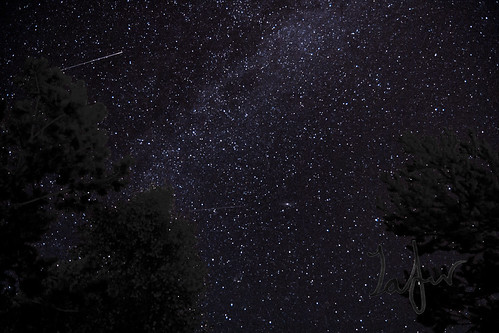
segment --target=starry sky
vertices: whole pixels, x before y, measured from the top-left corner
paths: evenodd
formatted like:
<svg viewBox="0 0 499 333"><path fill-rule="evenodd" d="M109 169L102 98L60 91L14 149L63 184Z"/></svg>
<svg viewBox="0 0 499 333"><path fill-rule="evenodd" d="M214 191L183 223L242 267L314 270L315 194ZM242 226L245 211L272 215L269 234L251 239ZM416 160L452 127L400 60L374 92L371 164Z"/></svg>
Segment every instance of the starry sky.
<svg viewBox="0 0 499 333"><path fill-rule="evenodd" d="M2 86L2 98L13 98L12 76L18 73L27 56L46 57L53 66L63 67L66 74L86 82L90 100L105 103L109 113L101 127L107 130L114 159L130 154L136 159L126 196L164 183L174 186L178 209L198 223L200 251L208 266L207 294L202 303L205 324L217 332L394 332L424 331L407 299L395 294L369 297L377 282L379 259L367 255L382 243L387 261L387 276L403 279L403 271L412 269L411 253L404 248L410 241L388 233L376 219L375 197L386 195L378 174L397 168L407 159L396 139L405 131L436 135L446 126L461 135L471 128L494 144L499 144L498 11L498 1L366 1L280 0L254 1L233 0L151 1L16 1L3 1L0 6ZM58 226L47 242L62 252L72 243L67 226ZM453 264L455 258L437 254L433 257L422 256L422 263ZM111 57L84 64L82 63L117 53Z"/></svg>

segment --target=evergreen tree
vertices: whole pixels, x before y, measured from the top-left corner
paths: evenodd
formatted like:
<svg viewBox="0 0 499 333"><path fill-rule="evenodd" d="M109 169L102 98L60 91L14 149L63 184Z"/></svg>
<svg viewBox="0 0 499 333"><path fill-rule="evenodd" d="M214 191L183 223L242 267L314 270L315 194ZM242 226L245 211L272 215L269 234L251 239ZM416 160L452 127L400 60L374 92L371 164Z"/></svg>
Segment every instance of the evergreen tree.
<svg viewBox="0 0 499 333"><path fill-rule="evenodd" d="M100 332L117 331L150 332L192 332L199 326L200 317L198 299L203 287L204 267L197 251L194 225L175 213L172 189L154 189L116 206L105 204L110 199L101 197L111 190L119 190L124 184L128 169L128 161L111 164L106 143L106 136L97 126L105 115L105 107L101 104L88 105L84 84L80 82L74 83L57 68L50 68L46 60L28 59L23 74L16 80L26 95L9 110L3 100L0 109L0 325L4 332ZM79 234L80 244L73 252L70 261L47 260L39 254L35 245L57 217L69 211L85 212L89 219Z"/></svg>
<svg viewBox="0 0 499 333"><path fill-rule="evenodd" d="M61 326L52 328L72 332L117 332L121 331L140 332L193 332L200 325L200 314L198 308L198 299L202 291L205 269L196 247L195 225L175 213L172 190L167 188L161 188L142 193L130 201L111 207L98 209L92 214L91 223L84 227L84 240L74 253L74 260L61 268L58 281L53 281L51 300L61 308L74 309L76 312L65 312L63 316L59 315Z"/></svg>
<svg viewBox="0 0 499 333"><path fill-rule="evenodd" d="M458 254L467 261L457 269L452 286L442 283L437 285L425 284L427 299L426 311L418 316L417 320L437 332L443 332L447 326L465 325L472 331L484 332L495 331L498 325L499 303L499 213L499 154L483 139L478 139L476 134L470 131L468 140L461 140L454 134L447 130L439 138L419 137L413 134L405 134L401 139L405 152L411 156L408 162L397 172L383 174L382 178L389 192L388 201L383 203L379 197L377 206L383 213L382 219L388 231L403 236L409 236L416 240L420 256L438 251L450 251ZM447 272L444 267L442 271L437 269L429 270L423 269L423 277L438 276Z"/></svg>
<svg viewBox="0 0 499 333"><path fill-rule="evenodd" d="M14 328L16 322L28 325L32 310L50 306L43 303L40 298L44 292L42 282L47 277L50 261L41 257L34 244L39 241L49 226L62 210L83 211L97 201L98 196L106 194L110 189L118 190L123 186L129 163L124 161L111 165L106 144L106 135L97 126L107 113L103 104L89 104L83 82L74 82L57 68L50 67L45 59L27 59L22 75L15 79L22 92L22 99L9 108L7 103L2 102L0 116L0 325L7 330L8 325L1 325L7 322Z"/></svg>

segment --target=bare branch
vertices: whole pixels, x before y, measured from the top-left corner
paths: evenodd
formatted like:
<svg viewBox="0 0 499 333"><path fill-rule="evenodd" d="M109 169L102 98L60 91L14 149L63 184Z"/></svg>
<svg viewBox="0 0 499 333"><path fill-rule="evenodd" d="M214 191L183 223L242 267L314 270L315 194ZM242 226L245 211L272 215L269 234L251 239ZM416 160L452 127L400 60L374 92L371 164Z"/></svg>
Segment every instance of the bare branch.
<svg viewBox="0 0 499 333"><path fill-rule="evenodd" d="M21 207L44 199L49 198L56 195L66 193L70 191L69 188L68 188L61 190L61 191L49 193L46 195L24 202L16 204L17 207Z"/></svg>

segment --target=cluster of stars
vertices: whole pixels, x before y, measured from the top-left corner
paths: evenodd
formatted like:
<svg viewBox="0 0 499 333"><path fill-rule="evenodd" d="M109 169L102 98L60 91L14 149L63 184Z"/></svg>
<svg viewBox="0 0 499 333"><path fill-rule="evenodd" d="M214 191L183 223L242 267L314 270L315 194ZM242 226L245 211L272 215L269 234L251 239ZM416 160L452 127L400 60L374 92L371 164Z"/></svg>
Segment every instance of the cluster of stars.
<svg viewBox="0 0 499 333"><path fill-rule="evenodd" d="M3 22L7 37L1 60L11 78L19 69L26 55L47 57L54 66L66 67L66 73L87 82L90 100L102 102L108 107L108 116L103 126L108 129L114 157L131 154L135 159L130 190L125 195L167 182L175 187L178 207L198 222L201 255L208 265L207 295L203 300L204 324L218 332L249 331L397 331L421 329L407 300L396 295L368 298L377 281L378 263L366 255L381 243L396 259L389 266L387 274L400 277L412 262L403 241L385 233L376 218L375 196L384 194L378 173L395 168L406 160L396 140L403 131L436 134L446 125L463 134L468 127L487 133L487 139L497 142L497 30L497 13L483 1L470 8L464 1L407 3L373 1L219 1L109 2L87 5L68 0L52 6L37 4L7 8L12 17ZM66 228L59 228L49 237L58 249L71 245ZM71 68L76 64L115 53L122 49L121 55Z"/></svg>

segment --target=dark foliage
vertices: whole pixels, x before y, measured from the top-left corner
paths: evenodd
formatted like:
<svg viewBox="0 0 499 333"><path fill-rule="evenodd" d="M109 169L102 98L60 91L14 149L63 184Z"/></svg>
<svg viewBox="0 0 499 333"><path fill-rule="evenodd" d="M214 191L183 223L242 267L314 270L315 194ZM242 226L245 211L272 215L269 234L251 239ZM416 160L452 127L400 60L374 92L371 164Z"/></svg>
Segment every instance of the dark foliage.
<svg viewBox="0 0 499 333"><path fill-rule="evenodd" d="M200 315L198 308L198 298L203 289L203 281L205 269L196 248L195 226L174 213L173 196L171 189L156 189L141 194L129 202L125 202L115 207L95 210L91 223L84 228L84 241L75 253L73 261L58 269L58 277L51 289L52 303L57 303L59 307L74 309L75 313L65 312L63 322L65 326L53 328L73 332L129 331L134 332L193 332L200 324Z"/></svg>
<svg viewBox="0 0 499 333"><path fill-rule="evenodd" d="M27 330L33 321L28 320L33 309L43 306L48 307L41 299L44 292L42 283L48 275L48 269L53 261L40 256L34 244L39 241L50 225L63 211L84 211L110 190L118 190L124 185L129 163L124 161L112 165L108 159L109 154L106 144L106 135L97 127L107 112L102 104L88 104L85 87L82 82L74 82L57 68L51 68L45 59L27 59L22 75L15 79L23 99L8 107L9 103L2 101L0 116L0 328L16 327L17 323L24 325Z"/></svg>
<svg viewBox="0 0 499 333"><path fill-rule="evenodd" d="M50 68L46 60L28 59L22 76L16 80L27 96L10 110L2 100L0 119L0 331L7 332L191 332L200 325L198 298L203 288L205 270L196 248L195 225L175 213L172 189L155 189L141 194L116 206L106 204L108 191L122 189L129 167L129 160L111 164L106 143L107 137L97 126L105 115L105 107L100 104L88 105L85 88L81 82L74 83L57 68ZM81 227L79 236L80 242L69 261L50 260L40 255L35 245L57 217L72 211L85 212L89 221Z"/></svg>
<svg viewBox="0 0 499 333"><path fill-rule="evenodd" d="M406 134L401 139L406 152L412 157L401 169L393 173L383 175L382 179L387 186L389 193L388 203L378 200L378 207L384 214L382 220L388 230L398 235L409 236L416 239L420 255L433 253L437 251L451 251L468 260L458 268L450 286L444 283L434 286L426 283L427 306L425 312L416 319L436 332L443 332L446 327L457 325L464 325L472 331L484 332L495 331L499 322L499 286L498 282L499 274L499 155L485 140L479 140L474 132L470 132L468 140L459 140L457 136L447 130L440 138L418 137L412 134ZM430 270L423 269L423 277L438 276L447 271L443 268Z"/></svg>

